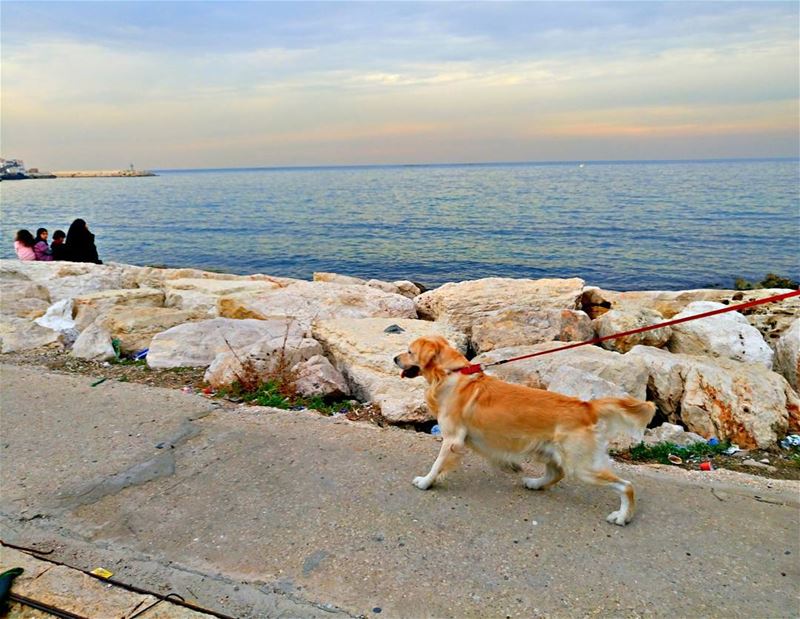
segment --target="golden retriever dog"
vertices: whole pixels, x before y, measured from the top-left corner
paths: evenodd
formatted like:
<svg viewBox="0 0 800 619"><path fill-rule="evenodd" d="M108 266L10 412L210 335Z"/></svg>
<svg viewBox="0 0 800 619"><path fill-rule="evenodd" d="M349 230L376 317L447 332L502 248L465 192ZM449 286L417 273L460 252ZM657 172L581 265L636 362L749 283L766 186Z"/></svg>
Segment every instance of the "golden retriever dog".
<svg viewBox="0 0 800 619"><path fill-rule="evenodd" d="M509 383L483 373L464 374L459 371L470 365L468 359L455 349L441 336L418 338L411 343L407 352L397 355L393 362L402 369L402 377L413 378L421 374L428 383L425 401L438 420L443 440L439 454L427 475L416 477L412 482L418 489L427 490L439 476L456 468L467 446L503 469L519 472L523 461L529 457L543 462L546 468L543 477L526 477L522 480L527 489L546 490L568 475L593 484L611 487L620 497L620 508L608 515L607 522L623 526L634 518L635 496L632 483L613 474L607 451L607 439L620 431L636 436L641 434L655 413L655 405L628 397L611 397L586 401L552 392Z"/></svg>

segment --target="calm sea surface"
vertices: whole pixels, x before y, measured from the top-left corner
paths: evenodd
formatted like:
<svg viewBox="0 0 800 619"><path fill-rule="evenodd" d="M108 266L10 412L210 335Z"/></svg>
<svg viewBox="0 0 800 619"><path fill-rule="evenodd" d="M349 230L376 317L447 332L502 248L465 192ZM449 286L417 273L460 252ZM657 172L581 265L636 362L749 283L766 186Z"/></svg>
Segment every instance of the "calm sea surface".
<svg viewBox="0 0 800 619"><path fill-rule="evenodd" d="M532 164L160 171L158 177L32 180L0 182L2 257L14 257L12 241L17 228L67 229L74 217L84 218L96 235L100 259L142 265L159 264L308 278L316 271L330 271L367 278L416 280L427 285L492 276L525 277L581 277L591 284L614 289L677 289L715 285L730 286L736 276L759 279L771 271L800 280L800 163L795 160L755 160L749 161Z"/></svg>

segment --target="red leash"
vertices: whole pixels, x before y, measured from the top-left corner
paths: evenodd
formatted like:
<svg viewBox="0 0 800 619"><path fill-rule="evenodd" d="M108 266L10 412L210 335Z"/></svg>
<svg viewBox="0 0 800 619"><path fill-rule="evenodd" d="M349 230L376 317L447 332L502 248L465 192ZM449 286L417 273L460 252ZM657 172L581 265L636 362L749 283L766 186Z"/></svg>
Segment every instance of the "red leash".
<svg viewBox="0 0 800 619"><path fill-rule="evenodd" d="M484 368L553 353L583 346L596 344L630 335L636 334L669 326L699 319L732 311L741 310L760 305L779 301L793 297L800 296L800 290L755 300L710 311L635 329L589 340L583 341L552 349L485 364L472 364L458 370L461 374L471 374L482 372Z"/></svg>

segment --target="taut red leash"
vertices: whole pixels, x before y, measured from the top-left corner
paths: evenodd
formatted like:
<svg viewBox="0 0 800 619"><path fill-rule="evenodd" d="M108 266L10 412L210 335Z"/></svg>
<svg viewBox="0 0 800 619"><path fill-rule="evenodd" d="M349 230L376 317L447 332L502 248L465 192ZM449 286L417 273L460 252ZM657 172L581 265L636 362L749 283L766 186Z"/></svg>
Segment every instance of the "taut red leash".
<svg viewBox="0 0 800 619"><path fill-rule="evenodd" d="M728 312L745 309L756 306L783 300L793 297L800 296L800 290L790 292L754 300L706 312L622 332L575 343L556 348L485 364L472 364L458 370L461 374L472 374L482 372L485 368L562 351L588 345L593 345L599 343L682 323L700 319Z"/></svg>

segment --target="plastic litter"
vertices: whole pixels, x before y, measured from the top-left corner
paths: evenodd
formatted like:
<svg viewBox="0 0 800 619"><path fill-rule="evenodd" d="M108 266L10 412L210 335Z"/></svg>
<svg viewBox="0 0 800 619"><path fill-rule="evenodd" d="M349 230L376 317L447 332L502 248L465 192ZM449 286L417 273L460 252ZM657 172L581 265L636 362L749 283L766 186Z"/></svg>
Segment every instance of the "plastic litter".
<svg viewBox="0 0 800 619"><path fill-rule="evenodd" d="M149 349L144 349L134 354L132 358L134 360L141 360L146 358L149 351Z"/></svg>
<svg viewBox="0 0 800 619"><path fill-rule="evenodd" d="M676 465L684 463L683 462L683 461L679 456L672 454L668 454L667 458L669 462Z"/></svg>
<svg viewBox="0 0 800 619"><path fill-rule="evenodd" d="M113 574L113 572L107 570L101 567L93 569L90 573L101 578L106 579L110 578Z"/></svg>
<svg viewBox="0 0 800 619"><path fill-rule="evenodd" d="M789 449L792 447L800 447L800 434L792 434L794 435L789 435L784 438L780 443L781 447L785 449Z"/></svg>
<svg viewBox="0 0 800 619"><path fill-rule="evenodd" d="M106 376L97 380L91 384L91 387L95 387L101 384L107 380Z"/></svg>
<svg viewBox="0 0 800 619"><path fill-rule="evenodd" d="M436 436L441 436L441 429L438 423L431 428L430 433L431 435Z"/></svg>
<svg viewBox="0 0 800 619"><path fill-rule="evenodd" d="M709 461L705 461L700 464L700 470L705 471L709 471L713 470L713 467L711 462Z"/></svg>
<svg viewBox="0 0 800 619"><path fill-rule="evenodd" d="M44 315L34 320L35 323L43 327L49 328L58 331L64 331L75 328L75 323L72 318L73 306L73 300L69 298L57 302L49 307Z"/></svg>
<svg viewBox="0 0 800 619"><path fill-rule="evenodd" d="M732 455L740 451L742 451L741 450L738 445L735 444L731 444L729 448L726 449L723 453L726 455Z"/></svg>
<svg viewBox="0 0 800 619"><path fill-rule="evenodd" d="M708 438L707 444L711 446L715 446L719 445L720 442L718 438L714 437L713 437L709 439Z"/></svg>
<svg viewBox="0 0 800 619"><path fill-rule="evenodd" d="M189 394L194 393L194 391L192 387L188 386L185 386L181 388L181 392Z"/></svg>

